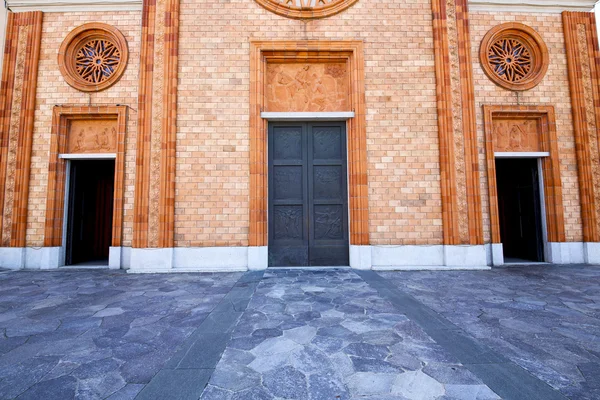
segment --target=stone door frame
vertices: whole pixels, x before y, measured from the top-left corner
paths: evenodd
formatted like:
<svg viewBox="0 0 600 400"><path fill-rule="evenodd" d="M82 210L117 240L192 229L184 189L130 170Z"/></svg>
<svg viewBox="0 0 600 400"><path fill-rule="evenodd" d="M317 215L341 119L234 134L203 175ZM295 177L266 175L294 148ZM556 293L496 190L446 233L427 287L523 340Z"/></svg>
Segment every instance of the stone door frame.
<svg viewBox="0 0 600 400"><path fill-rule="evenodd" d="M349 227L350 245L369 245L369 237L366 134L363 41L311 41L251 41L250 46L250 202L249 247L268 246L267 229L268 201L267 174L268 168L267 145L267 119L261 116L261 112L266 111L264 95L266 82L266 67L268 62L314 62L334 60L347 63L350 77L349 94L351 112L355 115L347 120L349 203Z"/></svg>
<svg viewBox="0 0 600 400"><path fill-rule="evenodd" d="M542 177L541 181L543 189L542 211L545 216L545 221L547 242L565 242L564 217L558 147L554 106L519 106L483 105L488 189L489 199L490 228L492 244L501 244L496 176L495 159L497 155L494 151L493 122L495 118L534 119L539 120L540 137L539 141L541 150L545 154L511 153L513 157L531 157L538 158Z"/></svg>
<svg viewBox="0 0 600 400"><path fill-rule="evenodd" d="M112 247L120 247L122 242L123 224L124 182L125 160L125 138L127 119L127 106L93 106L89 107L75 106L54 106L53 113L52 132L50 150L44 243L44 247L64 247L65 200L67 193L69 159L84 159L115 158L115 174L114 197L112 228ZM114 119L117 123L117 149L116 154L82 154L65 156L67 145L69 120L84 119L88 120L101 119ZM60 256L64 257L63 251Z"/></svg>

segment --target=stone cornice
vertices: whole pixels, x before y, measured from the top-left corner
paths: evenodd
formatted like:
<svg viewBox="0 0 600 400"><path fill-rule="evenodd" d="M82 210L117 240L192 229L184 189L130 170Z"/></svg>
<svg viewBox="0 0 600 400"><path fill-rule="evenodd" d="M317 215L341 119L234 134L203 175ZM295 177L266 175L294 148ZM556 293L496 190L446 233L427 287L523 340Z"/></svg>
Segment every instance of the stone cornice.
<svg viewBox="0 0 600 400"><path fill-rule="evenodd" d="M469 11L516 12L549 13L560 13L564 11L592 11L597 0L509 0L469 0Z"/></svg>
<svg viewBox="0 0 600 400"><path fill-rule="evenodd" d="M142 10L142 0L97 0L93 1L77 0L7 0L5 3L8 9L14 12L34 11L53 12L69 12L92 11L117 11L138 10Z"/></svg>
<svg viewBox="0 0 600 400"><path fill-rule="evenodd" d="M6 3L8 8L15 12L32 11L55 12L87 11L142 10L142 0L97 0L93 1L77 0L8 0ZM491 11L514 12L555 13L559 13L563 11L590 11L594 6L596 0L527 0L523 1L515 0L469 0L469 7L471 11Z"/></svg>

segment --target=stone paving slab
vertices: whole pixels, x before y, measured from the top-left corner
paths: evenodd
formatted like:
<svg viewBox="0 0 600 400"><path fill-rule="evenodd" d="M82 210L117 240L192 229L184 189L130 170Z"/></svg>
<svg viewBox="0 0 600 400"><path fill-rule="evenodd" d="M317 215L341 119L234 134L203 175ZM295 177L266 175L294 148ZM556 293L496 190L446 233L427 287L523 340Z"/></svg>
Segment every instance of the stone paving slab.
<svg viewBox="0 0 600 400"><path fill-rule="evenodd" d="M600 266L538 266L530 265L483 271L384 272L379 274L390 282L441 314L482 343L497 351L571 399L600 399Z"/></svg>
<svg viewBox="0 0 600 400"><path fill-rule="evenodd" d="M204 274L170 274L129 275L119 271L84 271L27 272L23 271L0 274L0 399L45 399L96 398L133 399L167 362L229 292L243 274L238 273Z"/></svg>
<svg viewBox="0 0 600 400"><path fill-rule="evenodd" d="M401 313L351 270L268 270L238 323L201 399L237 400L242 399L371 399L375 400L408 399L499 399L497 395L436 342L417 324Z"/></svg>

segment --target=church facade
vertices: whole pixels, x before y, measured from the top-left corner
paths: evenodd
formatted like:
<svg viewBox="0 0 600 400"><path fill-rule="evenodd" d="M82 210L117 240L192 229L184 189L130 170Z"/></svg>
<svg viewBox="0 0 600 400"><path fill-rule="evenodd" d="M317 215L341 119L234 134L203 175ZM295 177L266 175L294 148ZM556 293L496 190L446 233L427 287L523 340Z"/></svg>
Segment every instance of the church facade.
<svg viewBox="0 0 600 400"><path fill-rule="evenodd" d="M70 266L102 266L138 272L225 271L301 266L346 266L363 269L472 269L518 263L600 263L600 55L592 0L559 0L522 3L509 0L114 0L98 1L8 0L6 13L0 105L0 267L42 269Z"/></svg>

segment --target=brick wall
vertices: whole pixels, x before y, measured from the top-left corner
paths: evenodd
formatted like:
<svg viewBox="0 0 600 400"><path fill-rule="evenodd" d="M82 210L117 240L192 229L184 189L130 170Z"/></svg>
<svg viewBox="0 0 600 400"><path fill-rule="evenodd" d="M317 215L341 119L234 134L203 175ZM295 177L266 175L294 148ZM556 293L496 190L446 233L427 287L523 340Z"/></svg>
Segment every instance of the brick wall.
<svg viewBox="0 0 600 400"><path fill-rule="evenodd" d="M561 16L557 14L522 14L508 13L504 14L481 12L473 12L470 16L473 62L473 69L477 118L477 126L484 230L485 241L489 243L490 235L489 202L486 171L482 104L497 105L551 105L555 106L563 198L566 241L582 241L582 228L574 137L572 123L567 65ZM550 62L546 76L537 87L520 93L512 92L495 85L484 73L479 60L479 45L484 35L494 26L506 22L520 22L533 28L540 34L548 47Z"/></svg>
<svg viewBox="0 0 600 400"><path fill-rule="evenodd" d="M138 82L141 12L112 12L74 13L46 13L43 17L43 28L39 71L32 157L27 236L27 246L43 246L48 172L48 163L52 117L52 109L54 105L85 105L120 104L130 106L126 143L126 152L124 236L123 245L129 246L132 238L133 202L135 163L136 118ZM127 39L129 48L129 64L120 81L105 91L89 94L77 91L65 83L58 69L57 56L61 43L69 32L76 27L89 22L103 22L117 27Z"/></svg>
<svg viewBox="0 0 600 400"><path fill-rule="evenodd" d="M371 244L438 244L442 242L441 207L431 9L428 1L406 3L390 0L375 2L360 1L342 13L326 19L306 22L284 18L267 11L253 1L181 0L176 202L176 246L222 246L247 245L249 193L249 39L296 40L310 39L333 40L348 39L364 41L370 224Z"/></svg>

